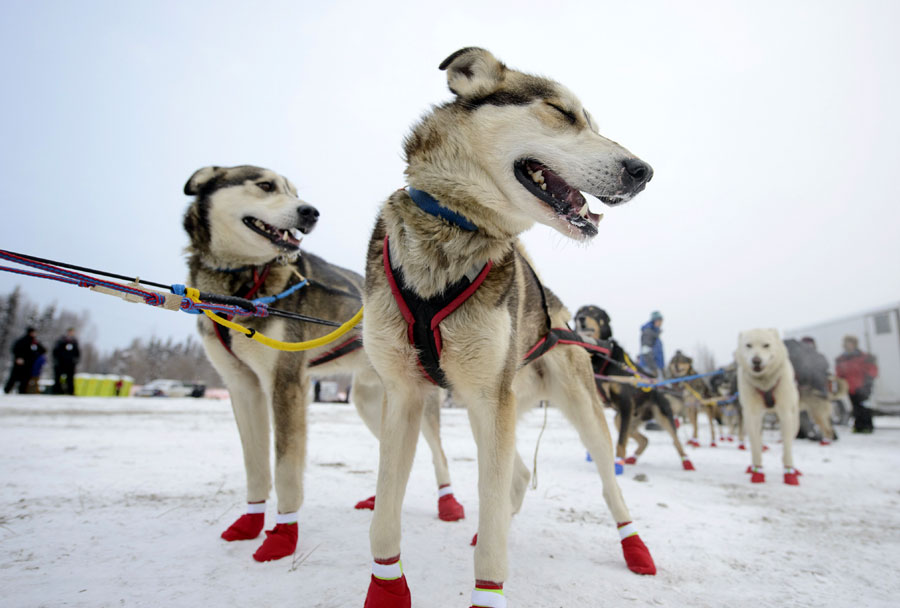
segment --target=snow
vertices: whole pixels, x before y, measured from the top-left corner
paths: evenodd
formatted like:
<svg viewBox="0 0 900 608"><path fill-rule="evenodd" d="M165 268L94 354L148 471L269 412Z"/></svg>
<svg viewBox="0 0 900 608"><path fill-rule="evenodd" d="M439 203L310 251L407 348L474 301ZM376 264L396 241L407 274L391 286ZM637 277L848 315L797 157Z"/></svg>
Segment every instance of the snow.
<svg viewBox="0 0 900 608"><path fill-rule="evenodd" d="M0 584L4 606L292 606L326 608L362 607L369 578L368 511L354 511L353 503L374 493L378 448L351 406L325 403L311 406L305 505L301 509L299 546L295 557L260 565L250 558L262 539L232 543L221 541L218 534L243 511L244 475L237 433L228 403L217 400L0 396ZM651 443L642 460L618 479L626 500L660 571L656 577L641 577L626 570L613 521L603 503L600 482L571 426L551 408L538 454L538 488L528 492L522 512L515 517L510 534L510 575L505 588L510 607L679 606L889 606L900 590L895 566L900 558L900 420L876 418L876 434L860 437L839 426L840 440L829 448L807 441L795 442L796 466L804 473L799 488L782 484L778 435L767 430L766 484L752 486L744 472L750 455L729 444L690 450L697 472L682 472L678 456L662 432L649 432ZM403 562L416 607L466 607L473 582L471 537L477 528L476 453L464 410L442 410L443 437L456 492L468 515L462 522L448 523L437 520L437 494L427 445L420 443L404 503ZM527 413L517 432L519 449L529 466L544 417L542 409ZM267 528L274 524L275 501L269 501Z"/></svg>

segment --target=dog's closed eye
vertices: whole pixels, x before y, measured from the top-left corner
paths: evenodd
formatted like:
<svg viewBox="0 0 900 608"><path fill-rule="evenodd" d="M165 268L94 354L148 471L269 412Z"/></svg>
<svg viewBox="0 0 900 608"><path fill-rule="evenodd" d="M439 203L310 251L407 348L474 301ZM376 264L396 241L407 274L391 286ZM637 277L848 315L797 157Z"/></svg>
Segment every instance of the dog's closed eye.
<svg viewBox="0 0 900 608"><path fill-rule="evenodd" d="M546 104L561 114L569 123L574 125L577 121L576 115L571 111L564 108L553 103L548 103Z"/></svg>
<svg viewBox="0 0 900 608"><path fill-rule="evenodd" d="M264 181L256 183L257 186L265 192L272 192L275 188L273 182L269 181Z"/></svg>

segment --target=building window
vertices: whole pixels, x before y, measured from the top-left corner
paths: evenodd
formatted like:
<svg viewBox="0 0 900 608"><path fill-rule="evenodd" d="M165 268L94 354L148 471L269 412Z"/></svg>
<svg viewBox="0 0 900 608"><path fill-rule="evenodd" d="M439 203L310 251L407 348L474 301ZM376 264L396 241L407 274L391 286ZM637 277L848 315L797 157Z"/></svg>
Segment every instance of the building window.
<svg viewBox="0 0 900 608"><path fill-rule="evenodd" d="M876 335L889 334L891 331L891 326L889 313L885 312L874 316L874 325Z"/></svg>

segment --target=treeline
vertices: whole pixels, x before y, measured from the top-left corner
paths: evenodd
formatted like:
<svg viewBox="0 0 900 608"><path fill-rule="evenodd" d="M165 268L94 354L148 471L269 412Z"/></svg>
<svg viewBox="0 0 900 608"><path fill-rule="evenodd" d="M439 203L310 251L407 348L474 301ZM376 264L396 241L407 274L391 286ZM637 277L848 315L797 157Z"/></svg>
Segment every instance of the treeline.
<svg viewBox="0 0 900 608"><path fill-rule="evenodd" d="M0 373L7 375L12 363L11 345L31 326L36 328L38 340L50 351L55 343L69 327L75 327L82 355L76 371L80 373L115 374L132 376L139 385L157 378L164 378L203 383L209 386L223 386L219 376L207 359L197 337L189 336L183 341L135 338L127 348L118 348L109 353L100 352L95 346L96 332L88 311L77 313L60 307L55 303L42 306L32 301L18 287L0 297ZM43 376L52 377L52 361L44 367Z"/></svg>

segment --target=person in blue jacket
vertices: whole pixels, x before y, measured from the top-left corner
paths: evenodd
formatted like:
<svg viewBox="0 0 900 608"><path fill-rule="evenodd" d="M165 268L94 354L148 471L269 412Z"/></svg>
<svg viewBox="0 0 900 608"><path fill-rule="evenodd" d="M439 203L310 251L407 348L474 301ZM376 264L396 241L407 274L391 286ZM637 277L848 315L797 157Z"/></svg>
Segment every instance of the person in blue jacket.
<svg viewBox="0 0 900 608"><path fill-rule="evenodd" d="M640 350L639 361L640 365L655 376L659 375L665 366L664 360L663 347L660 337L663 318L659 311L653 311L648 322L641 326Z"/></svg>

